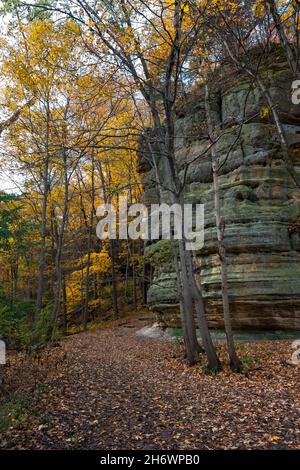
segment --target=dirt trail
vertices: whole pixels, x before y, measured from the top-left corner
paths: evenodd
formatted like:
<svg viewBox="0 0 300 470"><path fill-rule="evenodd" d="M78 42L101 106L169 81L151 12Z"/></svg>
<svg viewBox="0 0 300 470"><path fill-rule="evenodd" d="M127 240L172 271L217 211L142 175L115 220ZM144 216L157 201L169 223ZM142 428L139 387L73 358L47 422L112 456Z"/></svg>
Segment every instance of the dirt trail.
<svg viewBox="0 0 300 470"><path fill-rule="evenodd" d="M232 374L227 367L216 377L205 375L199 367L187 368L182 361L180 347L176 344L137 337L136 331L152 321L133 318L105 328L71 336L61 342L61 348L57 348L50 353L53 369L43 384L27 386L27 405L9 431L2 432L0 439L0 448L55 449L148 449L278 448L300 448L300 422L299 369L288 366L284 362L290 355L290 342L269 342L246 344L239 344L239 352L252 370L249 377ZM16 359L8 369L6 381L7 387L17 372L23 385L27 378L22 378L25 362L21 366ZM218 352L225 361L224 345L218 345ZM46 359L41 358L40 367L49 366Z"/></svg>

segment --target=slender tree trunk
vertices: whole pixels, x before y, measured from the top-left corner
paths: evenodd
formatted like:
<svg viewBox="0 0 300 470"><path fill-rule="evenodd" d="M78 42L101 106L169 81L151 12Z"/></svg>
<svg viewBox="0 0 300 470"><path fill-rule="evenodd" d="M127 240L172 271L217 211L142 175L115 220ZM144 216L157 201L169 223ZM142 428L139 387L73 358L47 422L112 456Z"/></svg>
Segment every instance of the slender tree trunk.
<svg viewBox="0 0 300 470"><path fill-rule="evenodd" d="M95 202L94 204L95 196L95 167L94 156L92 156L92 165L91 184L92 188L91 189L91 194L92 202L90 216L90 220L88 230L88 235L87 258L86 268L85 287L85 297L83 317L83 325L85 331L88 323L89 299L90 288L89 283L90 273L91 255L91 251L92 233L94 220L95 206L94 208Z"/></svg>
<svg viewBox="0 0 300 470"><path fill-rule="evenodd" d="M177 279L177 288L179 292L179 298L182 327L188 363L191 365L198 361L200 348L196 335L196 331L194 317L194 305L196 311L202 342L207 357L209 369L216 370L220 370L220 365L211 337L206 320L204 304L201 293L197 288L191 260L191 252L186 250L185 239L179 240L179 255L180 267L178 267L178 256L173 256ZM182 190L179 179L175 161L174 142L175 138L173 113L171 111L167 113L167 131L160 124L159 118L153 113L154 121L155 125L154 128L156 140L156 145L160 146L160 153L162 157L163 167L163 185L161 176L157 164L157 160L156 151L153 142L148 142L148 146L151 153L156 176L156 181L159 191L160 201L163 201L163 190L168 191L171 204L179 204L184 212Z"/></svg>
<svg viewBox="0 0 300 470"><path fill-rule="evenodd" d="M132 293L133 307L135 311L137 308L137 289L136 276L135 265L133 260L132 271L133 280Z"/></svg>
<svg viewBox="0 0 300 470"><path fill-rule="evenodd" d="M208 369L219 371L220 365L210 334L205 313L205 309L201 291L198 289L195 278L192 260L192 252L186 249L186 243L184 237L179 242L179 253L182 291L182 301L183 314L186 324L190 326L190 329L186 329L186 333L191 335L185 339L186 344L194 345L195 349L194 354L196 355L199 351L199 346L197 349L194 341L195 331L191 317L193 317L193 304L194 304L197 316L200 332L203 347L207 356L208 364ZM175 162L175 158L173 153L173 158L170 156L164 158L164 174L166 183L169 188L170 196L172 204L179 204L182 209L182 213L184 213L184 202L183 197L178 189L176 181L177 176L175 163L172 170L170 167L170 162ZM170 137L166 137L167 142L174 141L174 134L173 139Z"/></svg>
<svg viewBox="0 0 300 470"><path fill-rule="evenodd" d="M284 50L291 70L293 74L293 78L299 77L299 73L297 60L294 54L293 49L286 34L280 15L277 8L275 0L266 0L267 4L269 5L271 14L282 46ZM295 9L295 14L299 16L299 4L298 0L294 3L298 4L294 7Z"/></svg>
<svg viewBox="0 0 300 470"><path fill-rule="evenodd" d="M130 254L129 249L129 245L130 241L128 241L127 246L126 263L125 280L125 284L124 295L127 302L128 297L128 293L129 277L129 258Z"/></svg>
<svg viewBox="0 0 300 470"><path fill-rule="evenodd" d="M183 256L182 245L180 250L181 241L178 242L179 249L179 253L177 254L174 240L172 240L172 244L173 258L177 281L177 287L180 309L182 330L186 351L186 357L189 365L193 365L197 363L199 359L199 353L201 349L197 339L193 308L193 299L188 281L187 274L182 262ZM160 203L163 199L163 188L162 179L156 162L157 156L153 142L149 141L148 146L152 160L152 163L155 170L156 182L158 189ZM174 182L170 176L169 161L165 156L164 163L165 180L167 181L167 186L170 181L173 187ZM164 137L161 132L161 128L158 123L155 129L156 131L156 137L160 146L164 139ZM179 202L176 197L176 192L172 190L171 195L174 203ZM164 151L164 147L161 148L162 155Z"/></svg>
<svg viewBox="0 0 300 470"><path fill-rule="evenodd" d="M66 336L68 331L67 332L68 327L67 314L67 301L66 282L65 277L63 277L62 290L62 300L63 298L62 304L63 308L62 315L62 327L63 335Z"/></svg>
<svg viewBox="0 0 300 470"><path fill-rule="evenodd" d="M54 298L54 303L52 311L52 332L51 336L54 340L60 306L62 299L63 282L62 267L62 257L64 242L66 225L67 225L68 214L69 198L69 183L68 168L67 155L66 150L63 150L64 183L64 201L63 212L60 224L60 229L58 229L57 249L55 259L56 287L54 290L55 293Z"/></svg>
<svg viewBox="0 0 300 470"><path fill-rule="evenodd" d="M211 370L216 371L220 370L220 365L210 333L205 313L205 308L202 293L196 281L191 251L186 250L184 246L185 244L184 239L181 243L183 246L181 249L181 264L183 265L187 278L187 283L189 287L189 291L194 301L197 319L201 336L202 346L205 350L208 362L208 368Z"/></svg>
<svg viewBox="0 0 300 470"><path fill-rule="evenodd" d="M46 245L47 225L46 219L47 215L47 207L48 193L49 189L48 187L49 183L48 178L49 178L48 171L48 166L49 162L47 157L44 168L43 185L42 203L41 224L41 238L39 258L38 277L38 282L36 302L35 317L35 322L39 319L42 307L43 292L44 288L45 264Z"/></svg>
<svg viewBox="0 0 300 470"><path fill-rule="evenodd" d="M144 241L143 251L143 255L142 253L143 259L143 270L142 289L142 304L145 305L147 304L147 299L148 281L149 271L147 262L145 260L145 243Z"/></svg>
<svg viewBox="0 0 300 470"><path fill-rule="evenodd" d="M192 297L189 292L187 280L181 274L178 262L178 254L176 249L175 240L172 240L172 249L177 282L177 290L181 316L181 321L184 343L185 343L186 357L187 363L191 366L195 364L199 361L199 353L202 349L199 344L197 339L193 309L193 304Z"/></svg>
<svg viewBox="0 0 300 470"><path fill-rule="evenodd" d="M119 314L118 303L118 296L116 276L115 261L115 241L110 238L109 241L109 252L111 260L112 268L112 297L113 309L115 317L117 318ZM107 187L102 166L102 165L99 161L98 167L102 186L104 202L106 204L111 202L111 198L107 192ZM109 165L107 169L107 174L109 179L109 183L108 188L110 184L110 170Z"/></svg>
<svg viewBox="0 0 300 470"><path fill-rule="evenodd" d="M51 339L53 340L55 337L57 322L59 311L61 305L62 297L61 299L62 289L62 276L61 261L63 241L63 235L64 234L60 233L58 239L58 243L57 250L55 258L55 280L56 284L54 290L54 302L51 316L52 320Z"/></svg>
<svg viewBox="0 0 300 470"><path fill-rule="evenodd" d="M18 263L18 256L14 257L11 263L11 308L14 308L15 301L17 293L18 287L19 268Z"/></svg>
<svg viewBox="0 0 300 470"><path fill-rule="evenodd" d="M88 319L89 307L90 285L89 284L90 273L91 255L91 228L89 227L88 239L87 250L86 274L85 279L85 296L83 312L83 330L87 330Z"/></svg>
<svg viewBox="0 0 300 470"><path fill-rule="evenodd" d="M112 266L112 279L111 277L112 285L112 297L114 316L117 318L119 314L118 301L117 281L116 277L115 258L115 240L110 240L109 244L110 248L110 255Z"/></svg>
<svg viewBox="0 0 300 470"><path fill-rule="evenodd" d="M49 149L50 141L50 125L51 117L49 100L49 96L47 96L45 105L46 109L46 124L45 147L45 154L42 183L42 201L41 224L41 241L39 259L38 278L38 282L35 313L35 322L39 319L42 307L44 286L45 282L46 241L47 233L47 213L48 197L50 189L49 173L50 155Z"/></svg>
<svg viewBox="0 0 300 470"><path fill-rule="evenodd" d="M234 342L229 300L228 284L227 261L226 250L224 242L224 231L225 227L221 217L220 191L219 188L218 161L216 153L215 143L214 139L210 105L209 100L209 91L207 83L205 83L205 101L206 117L209 135L212 143L211 150L211 154L213 178L214 198L214 202L216 225L218 250L221 270L221 288L223 304L223 311L224 323L231 368L237 372L241 372L241 364L237 355Z"/></svg>

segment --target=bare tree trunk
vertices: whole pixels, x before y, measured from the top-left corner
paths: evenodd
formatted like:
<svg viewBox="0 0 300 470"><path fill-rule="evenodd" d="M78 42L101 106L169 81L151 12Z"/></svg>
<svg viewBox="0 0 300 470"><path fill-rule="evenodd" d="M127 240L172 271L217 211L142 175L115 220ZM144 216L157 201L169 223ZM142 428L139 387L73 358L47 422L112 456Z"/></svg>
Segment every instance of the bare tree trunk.
<svg viewBox="0 0 300 470"><path fill-rule="evenodd" d="M266 0L266 3L269 5L271 14L282 46L284 50L291 70L295 79L299 76L298 64L292 48L287 36L277 8L275 0ZM295 14L299 16L299 3L297 0L295 8Z"/></svg>
<svg viewBox="0 0 300 470"><path fill-rule="evenodd" d="M115 260L115 246L114 241L110 237L109 242L109 252L111 260L112 266L112 295L113 309L115 317L118 317L119 313L118 304L118 297L116 277ZM102 165L99 161L98 166L99 172L102 186L103 196L105 204L106 204L111 202L111 198L107 191L107 186L102 166ZM110 169L108 164L107 173L110 184Z"/></svg>
<svg viewBox="0 0 300 470"><path fill-rule="evenodd" d="M227 261L226 250L224 240L224 236L225 224L222 220L221 215L220 192L219 187L218 164L218 159L216 153L215 142L213 132L213 128L209 98L209 91L207 83L205 81L205 102L206 116L208 131L212 144L210 152L211 154L213 178L214 196L214 201L216 225L218 250L221 270L221 288L223 304L223 311L224 323L231 368L236 372L240 372L242 368L241 364L236 352L233 335L229 301L228 284Z"/></svg>
<svg viewBox="0 0 300 470"><path fill-rule="evenodd" d="M191 366L195 364L199 361L199 353L202 349L199 344L197 338L193 310L193 301L188 288L188 284L186 278L181 274L178 262L178 255L176 249L175 241L172 239L172 249L177 281L177 289L180 309L181 317L181 321L184 343L185 343L186 357L187 363Z"/></svg>
<svg viewBox="0 0 300 470"><path fill-rule="evenodd" d="M194 341L195 333L195 327L191 318L193 315L193 304L194 304L200 331L202 343L204 349L207 356L208 364L208 368L217 371L221 367L212 341L207 322L202 294L197 285L194 273L191 251L187 250L184 236L179 242L179 252L182 295L182 315L185 320L185 331L187 335L185 342L195 348L193 354L197 355L199 351L199 345L197 347ZM172 204L179 204L182 209L182 213L184 213L184 203L183 196L179 194L176 170L174 152L173 157L169 156L164 158L164 175L167 187L169 188L170 196ZM172 147L174 144L174 132L172 137L168 136L165 138L170 147L169 152L173 152ZM173 162L173 168L170 168L170 162ZM172 123L169 128L174 130Z"/></svg>
<svg viewBox="0 0 300 470"><path fill-rule="evenodd" d="M177 283L177 289L180 309L182 330L186 351L186 357L189 365L195 365L199 360L199 353L202 349L197 340L196 329L194 318L193 305L193 298L188 280L185 264L182 260L185 260L184 252L183 241L178 241L179 253L177 254L174 240L172 240L172 244L173 260L176 273ZM158 188L160 203L163 199L163 185L156 161L157 157L155 152L155 148L152 142L148 142L148 147L151 155L153 166L155 170L156 182ZM165 156L164 165L165 169L164 174L167 185L171 183L171 187L173 187L174 182L171 176L170 177L171 172L169 168L169 161ZM156 138L160 144L164 137L161 133L161 127L158 122L156 129ZM182 203L176 197L176 190L171 190L172 203L178 202L182 205ZM165 149L162 146L162 155Z"/></svg>
<svg viewBox="0 0 300 470"><path fill-rule="evenodd" d="M142 257L143 255L143 270L142 289L142 304L145 305L147 304L147 296L148 280L149 272L148 265L145 260L144 256L145 250L145 241L144 243Z"/></svg>
<svg viewBox="0 0 300 470"><path fill-rule="evenodd" d="M196 336L193 307L195 307L198 322L202 341L202 345L207 356L209 369L216 371L220 369L220 364L214 347L206 320L204 304L201 291L198 290L194 274L192 260L190 251L186 250L184 237L179 243L179 255L180 267L177 266L178 260L178 256L173 256L177 279L177 288L180 293L179 298L182 326L188 362L193 365L198 360L200 347ZM175 159L174 144L175 137L174 124L174 117L172 109L166 110L166 129L164 130L160 123L159 117L153 112L156 145L160 145L160 153L162 157L163 167L163 185L156 161L156 152L151 141L148 147L151 153L154 164L155 171L160 200L163 200L163 190L168 192L171 203L180 205L184 214L183 206L184 202L182 193L183 189L179 180ZM166 107L169 106L167 102Z"/></svg>
<svg viewBox="0 0 300 470"><path fill-rule="evenodd" d="M63 306L62 317L62 327L63 335L66 336L68 331L67 332L68 327L67 314L67 301L66 282L65 277L63 277L62 290L62 297L63 301L62 302Z"/></svg>
<svg viewBox="0 0 300 470"><path fill-rule="evenodd" d="M126 259L126 263L125 280L125 284L124 295L126 302L128 297L128 293L129 275L129 255L130 257L129 249L129 245L130 241L128 241L127 248Z"/></svg>
<svg viewBox="0 0 300 470"><path fill-rule="evenodd" d="M58 229L57 249L55 259L56 286L54 299L54 303L52 311L52 332L51 336L54 340L57 323L57 320L62 299L63 278L62 271L62 255L64 243L66 224L67 224L69 203L69 182L68 169L67 154L65 149L63 149L63 157L64 179L64 199L63 212L62 216L60 229Z"/></svg>
<svg viewBox="0 0 300 470"><path fill-rule="evenodd" d="M137 288L136 277L135 264L133 259L132 269L133 283L132 289L132 293L133 307L135 311L137 308Z"/></svg>
<svg viewBox="0 0 300 470"><path fill-rule="evenodd" d="M87 255L86 267L85 284L85 296L83 312L83 329L86 330L87 328L88 321L89 305L89 295L90 291L89 280L90 275L91 253L91 227L89 227L88 234Z"/></svg>
<svg viewBox="0 0 300 470"><path fill-rule="evenodd" d="M91 246L93 225L94 221L95 205L94 201L95 199L95 166L94 157L92 154L92 162L91 185L91 196L92 200L91 205L90 218L88 230L88 235L87 258L86 268L85 287L85 298L83 316L83 326L85 331L87 328L88 321L89 299L89 294L90 290L89 285L90 270L91 258Z"/></svg>
<svg viewBox="0 0 300 470"><path fill-rule="evenodd" d="M45 264L46 245L47 227L47 223L46 219L47 215L47 207L49 187L49 159L47 154L44 166L43 184L42 201L41 226L41 238L39 258L38 277L38 282L36 302L35 315L35 322L39 319L42 307L43 292L44 288Z"/></svg>
<svg viewBox="0 0 300 470"><path fill-rule="evenodd" d="M189 291L194 301L197 319L201 336L202 347L204 348L208 362L208 368L211 370L216 371L220 370L220 363L218 359L208 326L208 325L205 313L205 308L202 293L197 283L194 270L191 251L187 251L185 248L185 242L183 239L180 244L184 246L181 249L181 263L185 272L186 270L187 283L189 287Z"/></svg>
<svg viewBox="0 0 300 470"><path fill-rule="evenodd" d="M10 300L12 309L14 306L18 288L19 269L18 256L17 254L16 257L14 255L11 264L11 298Z"/></svg>
<svg viewBox="0 0 300 470"><path fill-rule="evenodd" d="M115 240L110 239L109 243L110 249L110 255L112 266L112 279L111 277L112 285L112 297L114 316L117 318L119 314L118 301L117 281L116 278L115 257Z"/></svg>

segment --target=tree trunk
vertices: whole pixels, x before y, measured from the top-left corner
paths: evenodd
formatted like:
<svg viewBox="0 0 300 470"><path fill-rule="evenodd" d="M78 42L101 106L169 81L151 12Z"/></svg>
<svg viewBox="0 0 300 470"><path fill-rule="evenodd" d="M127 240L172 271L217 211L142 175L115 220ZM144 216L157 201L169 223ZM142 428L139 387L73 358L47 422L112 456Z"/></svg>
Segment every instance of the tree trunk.
<svg viewBox="0 0 300 470"><path fill-rule="evenodd" d="M85 331L87 328L88 321L89 299L90 288L89 287L90 268L91 260L91 250L92 234L94 218L95 209L94 205L95 195L95 167L94 156L92 156L92 168L91 181L92 185L91 192L92 203L90 214L90 218L88 230L88 235L87 258L86 268L85 287L85 298L83 316L83 325Z"/></svg>
<svg viewBox="0 0 300 470"><path fill-rule="evenodd" d="M199 353L201 349L197 339L193 308L193 301L187 275L186 269L184 267L185 263L181 263L184 256L181 245L183 241L179 241L179 261L175 246L175 241L172 239L172 246L174 265L176 273L177 283L177 287L179 302L181 318L182 331L186 350L186 357L189 365L193 365L199 361ZM156 159L157 159L155 147L152 141L148 141L148 146L152 161L153 166L155 170L156 182L158 189L160 203L163 199L163 188L162 179L158 169ZM167 185L171 183L170 188L174 188L175 183L171 176L170 165L170 161L166 156L164 159L164 177L163 179L167 181ZM159 121L155 127L156 141L162 143L164 139ZM176 192L174 189L171 191L172 203L178 203L182 204L176 196ZM161 153L164 154L164 146L162 146Z"/></svg>
<svg viewBox="0 0 300 470"><path fill-rule="evenodd" d="M118 303L117 281L116 279L115 258L115 240L110 239L109 243L110 249L110 255L112 266L112 279L111 277L112 285L112 295L113 309L115 318L117 318L119 314Z"/></svg>
<svg viewBox="0 0 300 470"><path fill-rule="evenodd" d="M62 302L63 307L62 316L62 327L63 335L66 336L68 331L67 330L68 326L67 317L67 300L66 283L65 279L63 276L62 293L62 297L63 301Z"/></svg>
<svg viewBox="0 0 300 470"><path fill-rule="evenodd" d="M218 250L221 272L221 287L223 306L223 314L226 337L231 369L239 373L242 369L240 361L237 355L234 342L230 310L228 286L227 259L224 241L224 231L225 227L221 217L221 210L219 184L218 167L218 159L216 153L215 143L214 139L210 105L209 100L209 91L207 83L205 83L205 104L207 125L210 139L212 143L211 150L211 155L213 178L214 198L214 202L216 225Z"/></svg>
<svg viewBox="0 0 300 470"><path fill-rule="evenodd" d="M57 320L62 299L63 280L62 269L62 256L63 248L64 244L65 232L68 216L69 192L69 179L68 174L67 155L65 150L63 150L64 179L64 203L63 212L62 216L60 229L58 229L57 249L55 259L56 287L54 290L54 305L52 311L52 332L51 336L54 340L57 323Z"/></svg>
<svg viewBox="0 0 300 470"><path fill-rule="evenodd" d="M282 46L284 50L291 70L293 74L293 78L299 77L299 65L296 58L294 55L293 50L287 36L275 2L274 0L266 0L268 5L270 6L270 10L277 32ZM299 8L298 0L297 2L297 6L293 8L295 8L296 15Z"/></svg>
<svg viewBox="0 0 300 470"><path fill-rule="evenodd" d="M43 181L42 207L41 220L41 240L39 257L38 278L38 282L36 302L35 315L35 322L39 319L42 307L42 303L44 286L45 264L46 242L47 229L46 226L47 207L48 191L48 184L49 186L48 177L48 158L45 163Z"/></svg>
<svg viewBox="0 0 300 470"><path fill-rule="evenodd" d="M193 304L195 307L203 347L206 353L208 362L208 368L212 370L219 370L220 364L211 338L205 314L204 304L201 291L197 287L193 267L191 251L186 249L186 244L184 236L179 241L179 252L182 294L182 316L184 319L186 337L185 342L195 348L191 355L197 355L199 351L199 345L195 343L195 327L194 322L191 318L193 318ZM175 162L174 152L172 157L170 156L164 158L164 175L167 187L169 188L170 196L172 204L179 204L182 209L182 213L184 213L184 200L183 195L179 195L180 193L177 180L178 177ZM171 138L166 136L166 139L170 144ZM173 162L173 169L170 168L170 162ZM169 147L169 152L173 152Z"/></svg>
<svg viewBox="0 0 300 470"><path fill-rule="evenodd" d="M176 270L177 288L180 309L182 330L186 353L186 358L188 365L192 366L199 361L199 353L202 349L199 344L197 338L193 310L193 303L187 281L185 276L181 274L178 262L178 256L174 240L172 240L172 247L175 270Z"/></svg>
<svg viewBox="0 0 300 470"><path fill-rule="evenodd" d="M213 371L217 371L220 370L220 364L212 340L205 313L205 308L202 293L196 281L192 259L192 252L185 249L185 242L183 239L179 245L182 245L181 252L181 263L186 271L187 281L189 288L189 292L193 299L202 342L202 346L205 350L208 362L208 368Z"/></svg>

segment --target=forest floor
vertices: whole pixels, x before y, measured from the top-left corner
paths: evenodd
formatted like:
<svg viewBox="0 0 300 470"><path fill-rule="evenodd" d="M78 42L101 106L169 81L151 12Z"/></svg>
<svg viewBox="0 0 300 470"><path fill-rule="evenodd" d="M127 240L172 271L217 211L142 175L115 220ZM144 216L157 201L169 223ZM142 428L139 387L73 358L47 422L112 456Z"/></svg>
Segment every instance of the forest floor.
<svg viewBox="0 0 300 470"><path fill-rule="evenodd" d="M48 349L37 358L29 358L19 353L10 353L8 363L4 370L0 406L0 449L165 449L277 449L300 448L300 369L287 364L292 352L290 341L238 342L238 350L249 376L233 374L226 365L221 373L215 376L206 374L200 366L188 368L182 359L182 346L175 341L170 342L141 338L135 332L154 321L149 313L133 316L111 323L106 327L67 337L60 341L60 347ZM227 362L224 343L218 343L218 352L224 364Z"/></svg>

